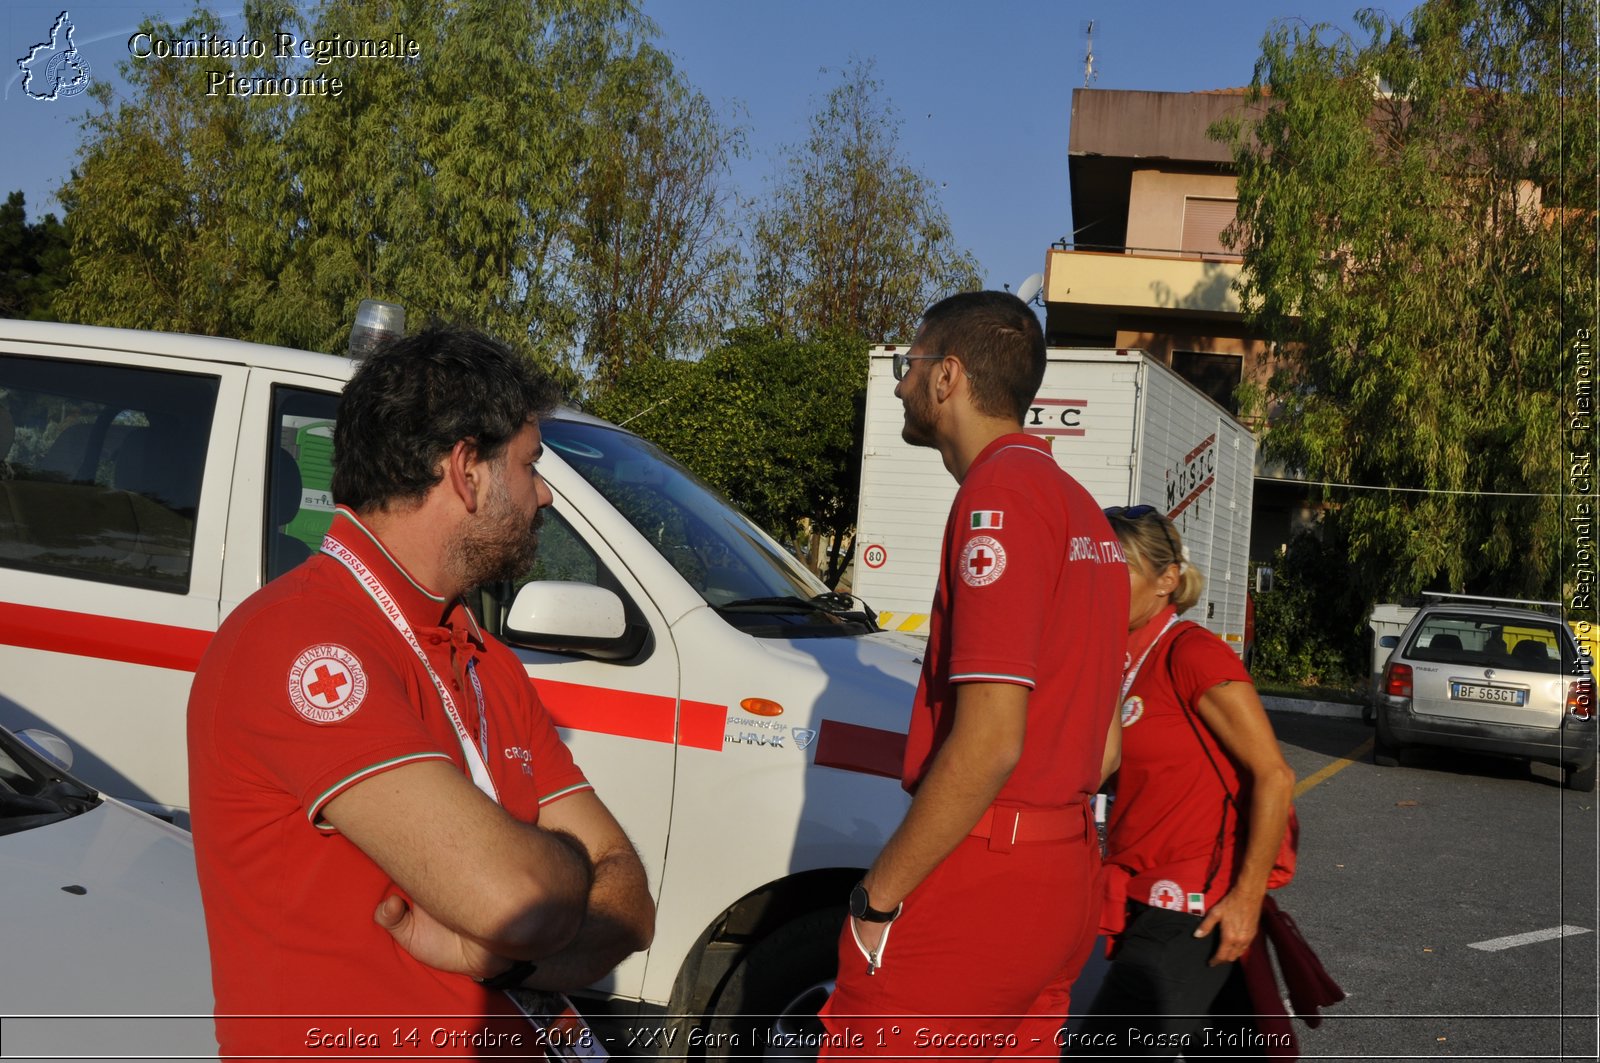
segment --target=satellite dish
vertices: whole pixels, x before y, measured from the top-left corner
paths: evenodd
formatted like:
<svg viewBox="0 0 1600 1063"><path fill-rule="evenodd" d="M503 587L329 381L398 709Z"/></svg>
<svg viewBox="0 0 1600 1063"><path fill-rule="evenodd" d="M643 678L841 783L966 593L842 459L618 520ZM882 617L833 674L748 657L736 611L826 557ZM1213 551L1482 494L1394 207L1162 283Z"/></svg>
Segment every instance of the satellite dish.
<svg viewBox="0 0 1600 1063"><path fill-rule="evenodd" d="M1040 293L1043 284L1044 278L1042 273L1034 273L1021 282L1017 288L1016 295L1025 303L1032 303Z"/></svg>

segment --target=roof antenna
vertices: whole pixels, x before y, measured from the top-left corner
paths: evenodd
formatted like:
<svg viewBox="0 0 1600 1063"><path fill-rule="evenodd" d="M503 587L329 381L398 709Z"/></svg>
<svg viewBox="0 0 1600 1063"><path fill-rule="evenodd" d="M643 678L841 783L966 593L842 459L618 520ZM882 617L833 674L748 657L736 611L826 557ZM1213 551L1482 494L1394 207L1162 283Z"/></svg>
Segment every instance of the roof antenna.
<svg viewBox="0 0 1600 1063"><path fill-rule="evenodd" d="M1084 87L1088 89L1091 81L1097 79L1097 74L1094 69L1094 56L1092 46L1092 36L1095 23L1092 19L1080 24L1086 39L1086 50L1084 66Z"/></svg>

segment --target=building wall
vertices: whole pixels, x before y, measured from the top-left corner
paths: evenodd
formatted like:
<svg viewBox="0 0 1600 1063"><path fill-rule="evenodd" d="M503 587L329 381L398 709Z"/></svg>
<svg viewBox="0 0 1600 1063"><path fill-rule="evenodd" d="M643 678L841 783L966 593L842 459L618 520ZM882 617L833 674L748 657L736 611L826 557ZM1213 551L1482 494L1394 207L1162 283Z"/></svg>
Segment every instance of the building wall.
<svg viewBox="0 0 1600 1063"><path fill-rule="evenodd" d="M1074 241L1055 246L1047 259L1046 330L1051 344L1141 348L1232 409L1231 381L1265 382L1280 364L1270 339L1250 330L1233 289L1243 263L1200 226L1230 214L1221 204L1193 211L1185 234L1185 198L1237 199L1231 148L1206 135L1214 122L1250 108L1241 89L1207 93L1158 93L1074 89L1068 147ZM1261 467L1257 473L1250 558L1267 561L1316 516L1305 489L1280 467Z"/></svg>
<svg viewBox="0 0 1600 1063"><path fill-rule="evenodd" d="M1132 175L1126 242L1129 249L1156 249L1135 252L1141 254L1176 254L1181 251L1186 195L1219 198L1236 198L1237 179L1233 176L1172 172L1155 169L1136 169Z"/></svg>
<svg viewBox="0 0 1600 1063"><path fill-rule="evenodd" d="M1241 330L1237 324L1197 329L1184 328L1169 322L1135 324L1131 328L1127 322L1116 332L1115 347L1146 350L1165 364L1171 365L1173 352L1186 351L1240 356L1243 361L1243 378L1263 384L1269 378L1274 367L1273 345L1267 340L1240 335Z"/></svg>

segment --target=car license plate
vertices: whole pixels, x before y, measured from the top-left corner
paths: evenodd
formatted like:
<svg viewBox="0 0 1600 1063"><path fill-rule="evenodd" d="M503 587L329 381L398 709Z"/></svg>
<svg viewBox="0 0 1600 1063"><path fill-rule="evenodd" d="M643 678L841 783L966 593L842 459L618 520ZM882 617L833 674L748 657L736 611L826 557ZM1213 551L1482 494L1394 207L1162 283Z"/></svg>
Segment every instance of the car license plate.
<svg viewBox="0 0 1600 1063"><path fill-rule="evenodd" d="M1456 682L1451 682L1451 699L1460 700L1501 703L1520 707L1525 705L1527 692L1523 690Z"/></svg>

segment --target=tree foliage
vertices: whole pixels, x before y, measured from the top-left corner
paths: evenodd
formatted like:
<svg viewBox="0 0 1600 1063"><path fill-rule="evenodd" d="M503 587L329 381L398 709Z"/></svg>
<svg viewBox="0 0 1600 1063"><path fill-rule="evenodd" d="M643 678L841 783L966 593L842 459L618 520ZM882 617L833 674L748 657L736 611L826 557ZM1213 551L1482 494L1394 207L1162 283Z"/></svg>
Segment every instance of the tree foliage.
<svg viewBox="0 0 1600 1063"><path fill-rule="evenodd" d="M280 28L314 39L416 40L417 58L396 60L335 56L328 61L171 60L123 64L133 95L119 102L102 86L102 109L88 120L79 166L62 195L70 206L80 270L62 305L76 320L237 336L322 350L341 350L357 303L369 295L403 303L414 321L438 318L477 325L520 347L574 382L584 334L631 351L677 340L692 298L716 292L718 261L705 204L724 144L708 113L648 41L651 30L630 0L328 0L303 18L290 0L255 0L244 11L250 37L267 40ZM338 78L340 95L207 97L202 79L212 67L247 74ZM591 286L610 284L619 269L637 277L626 322L608 321L595 310L611 297ZM163 36L222 35L216 18L203 10L179 27L153 26ZM679 170L617 177L631 161L663 168L668 157Z"/></svg>
<svg viewBox="0 0 1600 1063"><path fill-rule="evenodd" d="M1268 385L1247 397L1254 411L1271 417L1264 449L1315 481L1404 488L1398 491L1328 489L1355 576L1369 599L1438 586L1547 598L1558 592L1564 464L1560 439L1564 293L1593 279L1562 267L1594 261L1595 130L1592 115L1595 62L1593 0L1427 0L1401 26L1370 10L1357 15L1365 43L1315 28L1282 24L1267 34L1253 84L1254 117L1217 131L1233 138L1240 204L1234 236L1244 257L1243 296L1256 325L1284 343L1284 365Z"/></svg>
<svg viewBox="0 0 1600 1063"><path fill-rule="evenodd" d="M909 339L923 310L942 296L981 286L976 259L957 244L932 182L905 163L899 151L899 121L867 65L850 67L813 116L808 139L791 150L767 205L756 215L753 238L754 276L749 303L756 320L772 331L804 337L832 331L849 332L873 343Z"/></svg>
<svg viewBox="0 0 1600 1063"><path fill-rule="evenodd" d="M752 327L738 330L698 361L656 359L628 365L613 388L593 405L595 412L649 438L724 494L755 521L782 539L792 539L806 528L830 538L832 546L822 576L830 586L835 585L850 554L849 531L853 525L859 496L860 444L866 385L866 344L852 336L833 334L803 340Z"/></svg>
<svg viewBox="0 0 1600 1063"><path fill-rule="evenodd" d="M1346 544L1341 541L1336 527L1317 533L1306 531L1293 536L1281 557L1274 560L1272 589L1255 597L1255 647L1252 671L1256 678L1295 686L1352 687L1365 672L1369 633L1365 625L1371 604L1357 598L1347 574Z"/></svg>
<svg viewBox="0 0 1600 1063"><path fill-rule="evenodd" d="M613 64L613 120L600 123L580 180L580 210L571 228L571 260L566 274L582 338L577 364L590 378L590 388L605 390L629 366L654 357L699 353L721 333L738 291L739 249L727 238L730 203L723 183L729 158L741 148L740 133L722 127L705 96L685 85L662 53L647 46Z"/></svg>
<svg viewBox="0 0 1600 1063"><path fill-rule="evenodd" d="M98 80L90 91L102 106L83 120L84 138L72 177L59 193L71 230L73 279L57 297L55 308L62 320L127 327L244 336L238 287L247 279L248 207L243 195L251 165L258 160L251 131L261 114L245 106L223 106L203 94L206 76L231 65L229 60L199 58L176 61L126 61L121 68L138 102L114 107L111 82ZM143 28L168 37L225 36L221 22L207 11L200 10L178 25L147 21Z"/></svg>
<svg viewBox="0 0 1600 1063"><path fill-rule="evenodd" d="M64 225L51 213L32 223L28 223L24 192L14 190L0 208L0 317L49 320L54 293L66 283L70 262L69 239Z"/></svg>

